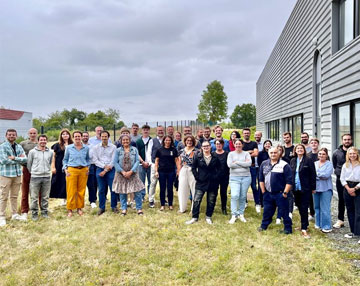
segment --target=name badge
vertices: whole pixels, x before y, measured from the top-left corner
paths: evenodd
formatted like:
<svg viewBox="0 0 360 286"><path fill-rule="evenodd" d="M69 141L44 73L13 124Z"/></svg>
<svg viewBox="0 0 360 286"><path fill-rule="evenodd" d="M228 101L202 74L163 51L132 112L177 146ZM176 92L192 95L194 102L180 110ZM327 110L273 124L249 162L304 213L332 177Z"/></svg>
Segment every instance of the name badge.
<svg viewBox="0 0 360 286"><path fill-rule="evenodd" d="M170 156L173 156L173 151L170 151Z"/></svg>

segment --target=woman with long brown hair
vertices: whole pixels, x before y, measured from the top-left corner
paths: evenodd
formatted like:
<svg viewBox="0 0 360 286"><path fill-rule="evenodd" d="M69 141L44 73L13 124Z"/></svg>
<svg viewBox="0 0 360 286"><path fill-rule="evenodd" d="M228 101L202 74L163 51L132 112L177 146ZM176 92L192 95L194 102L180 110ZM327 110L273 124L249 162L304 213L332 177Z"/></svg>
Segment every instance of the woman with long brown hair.
<svg viewBox="0 0 360 286"><path fill-rule="evenodd" d="M62 129L59 135L58 142L51 146L54 151L51 168L52 170L52 178L51 183L50 198L58 198L64 200L62 205L66 205L66 185L65 174L62 170L63 164L63 160L66 146L73 143L73 142L69 129Z"/></svg>

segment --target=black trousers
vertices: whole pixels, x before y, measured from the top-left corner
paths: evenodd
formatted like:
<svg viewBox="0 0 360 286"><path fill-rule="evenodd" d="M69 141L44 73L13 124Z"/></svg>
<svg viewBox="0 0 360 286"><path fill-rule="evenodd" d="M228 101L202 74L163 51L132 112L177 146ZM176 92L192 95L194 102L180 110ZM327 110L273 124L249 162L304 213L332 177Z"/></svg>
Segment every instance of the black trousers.
<svg viewBox="0 0 360 286"><path fill-rule="evenodd" d="M341 183L340 179L341 178L337 176L336 183L336 187L338 195L338 219L342 221L344 221L345 208L344 193L344 188Z"/></svg>
<svg viewBox="0 0 360 286"><path fill-rule="evenodd" d="M197 219L199 218L200 208L201 202L206 192L207 194L207 199L206 216L208 217L212 217L214 210L216 202L217 194L217 190L211 190L211 191L195 189L195 195L193 200L193 204L192 217Z"/></svg>
<svg viewBox="0 0 360 286"><path fill-rule="evenodd" d="M308 219L308 212L309 204L311 193L311 191L294 191L293 194L294 194L295 204L297 205L301 219L301 230L307 230L309 224Z"/></svg>
<svg viewBox="0 0 360 286"><path fill-rule="evenodd" d="M360 194L359 194L354 197L350 196L346 190L344 190L344 199L346 207L348 219L350 227L351 232L356 235L360 237Z"/></svg>
<svg viewBox="0 0 360 286"><path fill-rule="evenodd" d="M226 177L220 181L217 190L220 187L221 206L222 211L223 210L226 210L227 206L227 191L229 183L229 177Z"/></svg>
<svg viewBox="0 0 360 286"><path fill-rule="evenodd" d="M314 217L315 216L315 212L314 205L313 197L314 196L310 195L309 206L310 211L310 215Z"/></svg>

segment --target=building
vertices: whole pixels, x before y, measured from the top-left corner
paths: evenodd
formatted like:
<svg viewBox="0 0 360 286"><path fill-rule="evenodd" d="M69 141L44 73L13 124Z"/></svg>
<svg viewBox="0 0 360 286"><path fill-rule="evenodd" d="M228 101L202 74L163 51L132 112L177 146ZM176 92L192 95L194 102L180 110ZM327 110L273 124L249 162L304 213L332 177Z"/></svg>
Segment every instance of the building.
<svg viewBox="0 0 360 286"><path fill-rule="evenodd" d="M12 128L17 130L18 137L23 136L21 137L27 138L27 134L28 130L32 127L32 113L23 111L12 110L8 109L0 108L0 142L3 142L5 140L5 136L6 130Z"/></svg>
<svg viewBox="0 0 360 286"><path fill-rule="evenodd" d="M317 137L320 141L322 147L326 147L332 151L341 143L341 134L348 133L353 134L355 146L360 147L360 6L360 0L318 0L314 1L298 0L258 80L256 104L257 108L257 130L263 131L266 138L280 141L282 132L289 131L293 134L294 142L299 142L301 131L308 132L311 137Z"/></svg>

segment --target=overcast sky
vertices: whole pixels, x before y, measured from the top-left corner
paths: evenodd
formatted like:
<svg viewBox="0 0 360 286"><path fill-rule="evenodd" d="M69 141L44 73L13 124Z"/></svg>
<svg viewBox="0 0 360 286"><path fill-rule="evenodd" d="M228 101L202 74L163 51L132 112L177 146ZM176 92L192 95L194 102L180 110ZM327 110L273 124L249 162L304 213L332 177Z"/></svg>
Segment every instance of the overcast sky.
<svg viewBox="0 0 360 286"><path fill-rule="evenodd" d="M202 92L212 80L221 80L229 101L229 115L237 104L256 102L256 82L295 4L296 0L217 0L83 0L59 1L32 0L20 1L0 0L0 105L7 108L32 112L34 117L47 115L56 110L76 108L88 112L111 107L120 110L122 121L131 122L195 119Z"/></svg>

